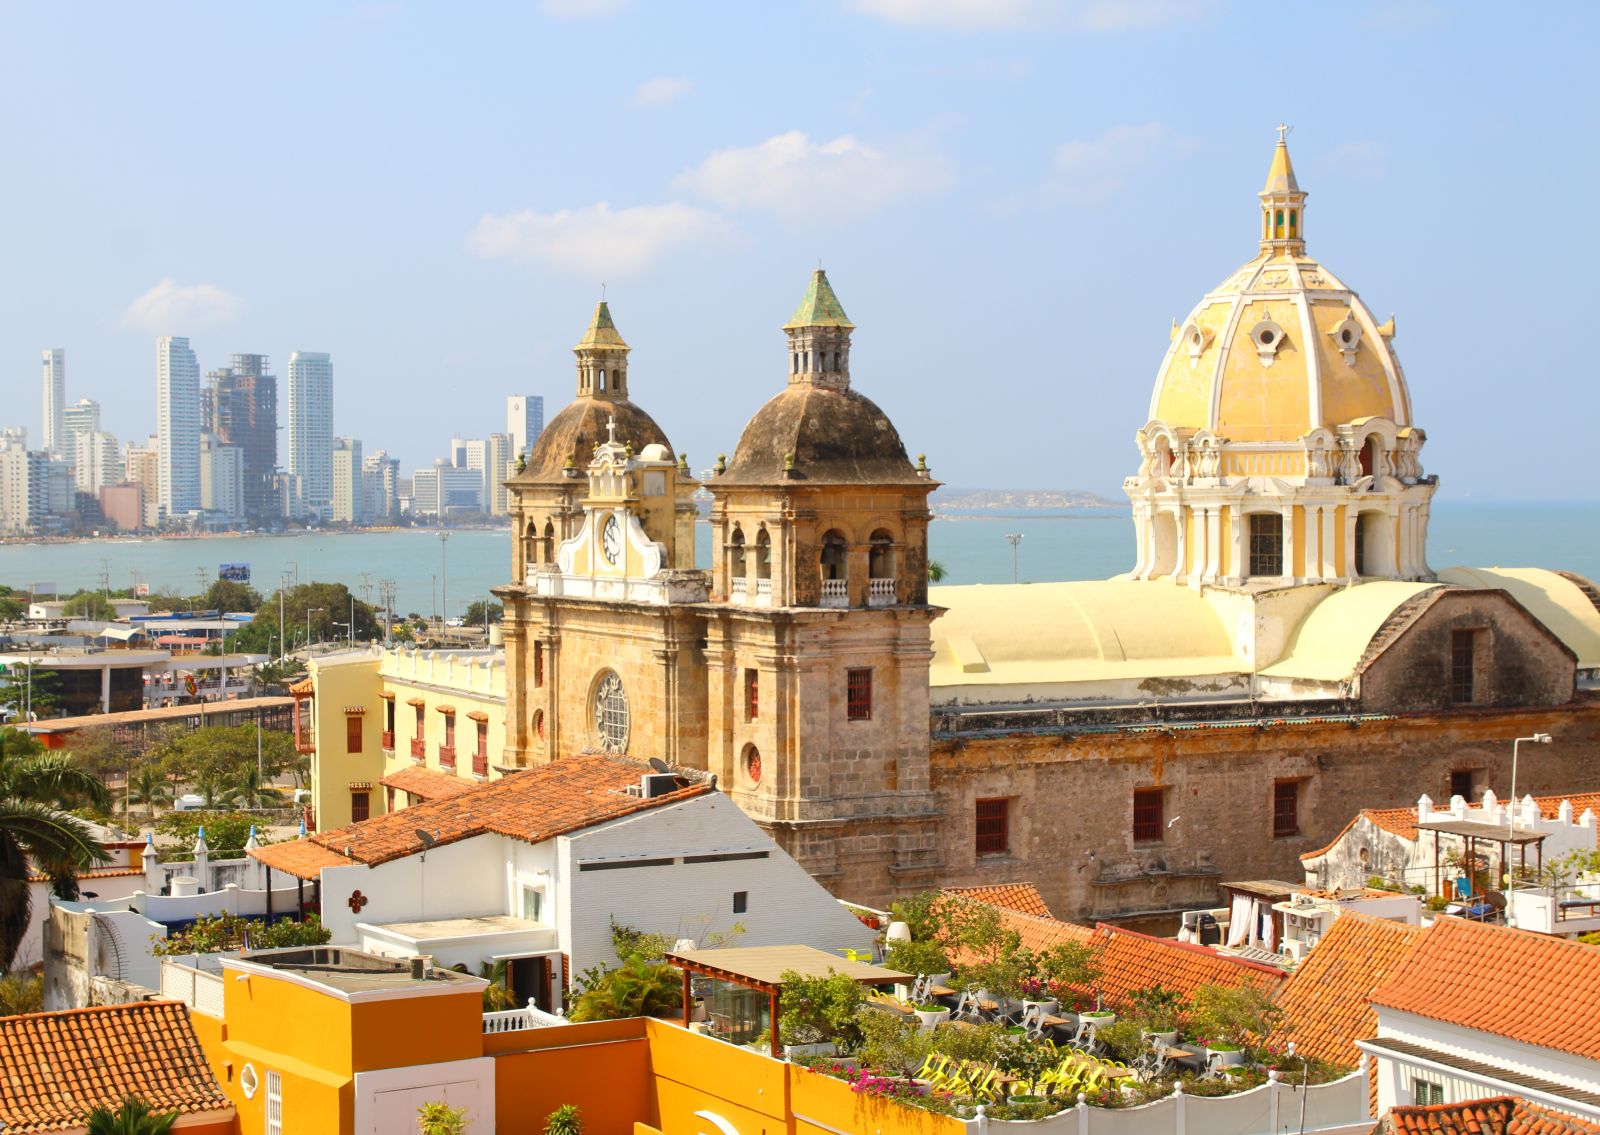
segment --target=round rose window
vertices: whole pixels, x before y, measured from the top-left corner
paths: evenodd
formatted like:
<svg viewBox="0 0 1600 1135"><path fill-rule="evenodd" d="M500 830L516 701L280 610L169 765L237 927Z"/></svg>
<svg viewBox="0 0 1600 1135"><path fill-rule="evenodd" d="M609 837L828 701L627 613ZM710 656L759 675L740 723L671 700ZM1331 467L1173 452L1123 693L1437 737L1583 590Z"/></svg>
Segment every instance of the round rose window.
<svg viewBox="0 0 1600 1135"><path fill-rule="evenodd" d="M757 749L752 745L747 745L744 752L744 765L747 776L751 784L760 784L762 772L762 764L761 757Z"/></svg>

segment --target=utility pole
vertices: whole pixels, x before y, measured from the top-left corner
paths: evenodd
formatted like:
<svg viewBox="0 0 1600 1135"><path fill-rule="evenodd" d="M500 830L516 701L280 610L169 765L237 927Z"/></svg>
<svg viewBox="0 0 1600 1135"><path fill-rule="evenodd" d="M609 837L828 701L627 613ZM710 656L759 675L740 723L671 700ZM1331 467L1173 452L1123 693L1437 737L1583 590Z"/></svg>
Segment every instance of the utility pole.
<svg viewBox="0 0 1600 1135"><path fill-rule="evenodd" d="M384 608L384 641L386 646L392 643L392 619L396 585L395 580L391 579L384 579L379 582L380 599Z"/></svg>
<svg viewBox="0 0 1600 1135"><path fill-rule="evenodd" d="M450 534L448 530L440 529L439 535L441 554L440 594L440 606L443 619L448 622L447 575L447 568L445 550Z"/></svg>
<svg viewBox="0 0 1600 1135"><path fill-rule="evenodd" d="M1019 569L1018 548L1025 535L1018 533L1007 533L1004 538L1011 543L1013 554L1013 584L1019 583Z"/></svg>

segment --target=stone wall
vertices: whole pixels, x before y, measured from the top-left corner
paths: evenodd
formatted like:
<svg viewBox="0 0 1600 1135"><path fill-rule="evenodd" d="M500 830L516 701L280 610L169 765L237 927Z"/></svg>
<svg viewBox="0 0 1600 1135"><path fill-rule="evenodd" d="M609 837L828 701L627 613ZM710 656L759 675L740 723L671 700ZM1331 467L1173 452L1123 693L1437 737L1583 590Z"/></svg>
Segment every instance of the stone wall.
<svg viewBox="0 0 1600 1135"><path fill-rule="evenodd" d="M1301 722L1271 721L1162 727L937 737L930 767L936 801L942 813L940 885L969 885L1021 880L1035 881L1058 917L1077 920L1208 905L1221 898L1207 881L1267 878L1302 881L1299 855L1325 846L1364 807L1412 807L1421 793L1448 800L1450 771L1467 767L1483 769L1477 783L1509 793L1512 738L1544 730L1555 739L1519 766L1517 793L1549 794L1600 789L1600 701L1533 710L1457 710L1448 714L1356 715ZM975 853L975 801L993 797L1010 799L1010 853L980 858ZM1136 846L1132 839L1133 792L1141 786L1165 789L1161 842ZM1298 781L1299 833L1285 838L1273 836L1273 785L1278 780Z"/></svg>

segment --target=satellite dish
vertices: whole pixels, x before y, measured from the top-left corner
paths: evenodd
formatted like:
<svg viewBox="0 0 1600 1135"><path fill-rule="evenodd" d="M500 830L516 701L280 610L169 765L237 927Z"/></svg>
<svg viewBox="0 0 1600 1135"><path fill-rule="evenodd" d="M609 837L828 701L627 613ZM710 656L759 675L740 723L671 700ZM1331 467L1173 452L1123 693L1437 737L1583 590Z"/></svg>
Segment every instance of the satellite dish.
<svg viewBox="0 0 1600 1135"><path fill-rule="evenodd" d="M435 845L436 841L435 837L425 829L418 828L414 830L414 834L422 844L425 850L431 848Z"/></svg>
<svg viewBox="0 0 1600 1135"><path fill-rule="evenodd" d="M671 766L659 758L652 756L649 760L650 767L658 773L671 773Z"/></svg>

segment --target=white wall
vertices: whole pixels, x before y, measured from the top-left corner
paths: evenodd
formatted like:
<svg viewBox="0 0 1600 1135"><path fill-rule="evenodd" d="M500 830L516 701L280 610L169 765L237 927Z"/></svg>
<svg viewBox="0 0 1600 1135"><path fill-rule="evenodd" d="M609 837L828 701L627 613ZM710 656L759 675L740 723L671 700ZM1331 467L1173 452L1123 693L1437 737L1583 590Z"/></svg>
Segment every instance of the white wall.
<svg viewBox="0 0 1600 1135"><path fill-rule="evenodd" d="M563 932L575 972L594 964L616 964L610 940L610 919L643 931L700 939L708 932L726 932L737 922L746 928L735 944L743 946L805 944L833 953L845 947L867 949L877 934L850 914L722 793L712 793L677 804L646 811L560 839L561 874L569 900L563 911ZM672 865L593 871L579 870L585 861L671 857ZM684 856L753 850L767 850L768 858L693 864L681 862ZM736 891L748 892L748 910L740 915L732 911Z"/></svg>
<svg viewBox="0 0 1600 1135"><path fill-rule="evenodd" d="M373 867L356 864L322 869L322 919L335 944L355 944L359 938L355 923L379 924L505 913L504 837L486 834L437 847L427 853L408 856ZM367 901L357 913L350 910L349 897L358 889Z"/></svg>
<svg viewBox="0 0 1600 1135"><path fill-rule="evenodd" d="M1374 1005L1378 1018L1378 1037L1410 1041L1443 1052L1483 1062L1591 1092L1600 1092L1600 1063L1574 1054L1523 1043L1504 1037ZM1393 1061L1385 1060L1380 1064L1380 1073L1386 1073ZM1408 1096L1399 1102L1411 1102Z"/></svg>
<svg viewBox="0 0 1600 1135"><path fill-rule="evenodd" d="M14 969L24 969L42 961L44 957L43 925L48 916L51 894L49 883L42 881L29 881L28 888L31 901L30 922L21 940L14 962ZM142 873L123 876L79 879L80 891L93 892L96 896L95 900L82 899L82 903L98 908L107 908L127 897L144 888L145 878Z"/></svg>

